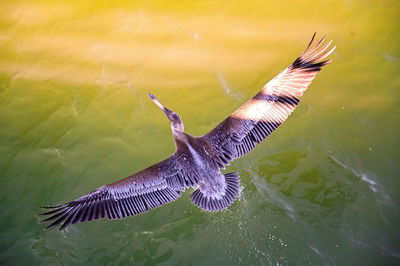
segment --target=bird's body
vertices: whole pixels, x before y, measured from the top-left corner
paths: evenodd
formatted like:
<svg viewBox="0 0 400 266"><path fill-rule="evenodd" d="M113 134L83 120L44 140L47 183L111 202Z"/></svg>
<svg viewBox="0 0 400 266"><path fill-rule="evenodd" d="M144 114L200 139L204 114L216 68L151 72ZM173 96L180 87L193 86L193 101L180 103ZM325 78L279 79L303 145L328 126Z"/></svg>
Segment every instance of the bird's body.
<svg viewBox="0 0 400 266"><path fill-rule="evenodd" d="M328 64L331 60L322 61L334 51L335 47L325 52L331 42L321 47L324 38L310 50L315 34L303 54L299 57L286 69L279 74L262 88L260 92L229 116L210 132L200 137L196 137L184 132L184 126L179 116L174 112L166 108L157 98L150 94L150 98L159 106L169 119L176 150L170 157L122 180L103 186L84 196L61 206L45 207L51 210L41 215L53 215L43 221L55 221L47 227L48 229L62 223L61 230L72 224L101 218L118 219L139 214L173 201L177 199L185 189L192 187L197 188L190 196L195 205L207 211L218 211L229 207L235 200L239 192L239 175L235 173L222 174L220 170L231 161L245 155L272 133L278 126L282 124L299 103L298 97L302 95L323 65Z"/></svg>

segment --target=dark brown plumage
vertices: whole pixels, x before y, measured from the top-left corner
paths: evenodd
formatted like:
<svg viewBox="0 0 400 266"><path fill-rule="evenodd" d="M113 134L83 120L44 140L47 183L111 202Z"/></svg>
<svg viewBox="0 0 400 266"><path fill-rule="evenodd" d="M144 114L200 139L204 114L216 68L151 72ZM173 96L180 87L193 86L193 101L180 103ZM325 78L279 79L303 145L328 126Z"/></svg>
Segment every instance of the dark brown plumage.
<svg viewBox="0 0 400 266"><path fill-rule="evenodd" d="M224 169L229 162L246 154L255 148L256 144L261 142L282 124L296 107L300 97L324 65L328 64L331 60L322 61L334 51L335 47L326 51L332 41L322 46L325 37L311 49L315 34L303 53L288 67L268 83L253 97L208 133L200 137L194 137L184 132L184 126L179 116L160 103L157 98L150 94L150 98L157 104L170 120L173 137L176 147L175 153L168 158L139 172L117 182L103 186L86 195L64 205L51 207L43 207L51 210L40 215L52 215L41 222L53 222L46 228L51 228L61 224L60 231L71 224L103 218L118 219L139 214L173 201L177 199L186 188L193 187L198 187L190 197L195 205L207 211L218 211L229 207L237 197L239 190L239 175L235 173L222 174L219 169Z"/></svg>

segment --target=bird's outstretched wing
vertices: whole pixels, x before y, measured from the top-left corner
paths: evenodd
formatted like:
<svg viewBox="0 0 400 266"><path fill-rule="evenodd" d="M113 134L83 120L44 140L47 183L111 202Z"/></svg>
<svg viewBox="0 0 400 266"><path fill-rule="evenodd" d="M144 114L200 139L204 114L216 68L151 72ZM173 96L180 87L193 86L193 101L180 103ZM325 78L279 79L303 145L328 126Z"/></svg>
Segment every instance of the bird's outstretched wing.
<svg viewBox="0 0 400 266"><path fill-rule="evenodd" d="M175 154L167 159L149 167L133 175L114 183L103 186L84 196L63 205L51 207L43 207L51 210L39 215L52 215L48 218L41 221L44 222L53 222L46 229L62 224L59 230L62 230L71 224L103 218L114 219L118 219L139 214L176 200L181 195L180 191L184 190L186 187L193 186L195 182L187 177L175 159Z"/></svg>
<svg viewBox="0 0 400 266"><path fill-rule="evenodd" d="M295 108L299 102L299 98L310 84L322 67L331 62L331 60L324 60L334 51L335 47L327 50L332 41L323 46L324 37L313 47L311 48L315 35L314 34L309 44L305 50L293 63L264 86L261 91L243 105L212 130L201 137L210 143L214 150L213 155L214 160L220 168L224 168L229 162L246 154L252 150L256 144L261 142L283 123Z"/></svg>

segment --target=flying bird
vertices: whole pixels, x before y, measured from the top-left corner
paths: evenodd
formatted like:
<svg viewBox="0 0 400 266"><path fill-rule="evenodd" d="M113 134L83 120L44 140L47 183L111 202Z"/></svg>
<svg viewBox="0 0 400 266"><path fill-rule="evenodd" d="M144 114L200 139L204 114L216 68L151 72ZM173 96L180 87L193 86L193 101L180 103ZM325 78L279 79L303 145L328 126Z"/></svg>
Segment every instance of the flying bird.
<svg viewBox="0 0 400 266"><path fill-rule="evenodd" d="M209 132L201 137L195 137L185 132L183 123L178 114L167 108L153 95L149 94L150 98L164 113L170 121L172 134L177 149L170 157L124 179L98 188L92 192L66 204L52 207L45 207L48 211L39 215L50 216L40 222L52 222L46 229L61 225L59 230L63 230L69 225L102 218L119 219L140 214L173 201L181 196L181 192L188 188L196 188L190 197L193 204L206 211L215 212L229 207L235 200L239 192L239 173L232 173L222 174L220 170L224 168L231 161L243 156L252 150L283 123L300 102L299 98L310 84L322 67L332 61L325 59L334 51L335 47L328 49L332 41L324 45L325 36L312 48L315 32L305 51L287 68L280 73L263 87L254 97L245 103Z"/></svg>

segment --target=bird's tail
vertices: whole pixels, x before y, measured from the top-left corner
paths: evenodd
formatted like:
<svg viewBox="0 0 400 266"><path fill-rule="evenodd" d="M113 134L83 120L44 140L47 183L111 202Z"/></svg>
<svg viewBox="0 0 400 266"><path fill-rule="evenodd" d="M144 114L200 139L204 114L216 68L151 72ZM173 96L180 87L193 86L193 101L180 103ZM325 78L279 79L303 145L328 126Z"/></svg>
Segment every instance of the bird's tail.
<svg viewBox="0 0 400 266"><path fill-rule="evenodd" d="M203 193L198 189L193 192L190 197L192 200L193 204L197 206L206 211L215 212L229 207L235 200L239 193L239 188L240 182L238 173L229 173L224 175L226 184L227 184L224 196L220 199L205 197Z"/></svg>

